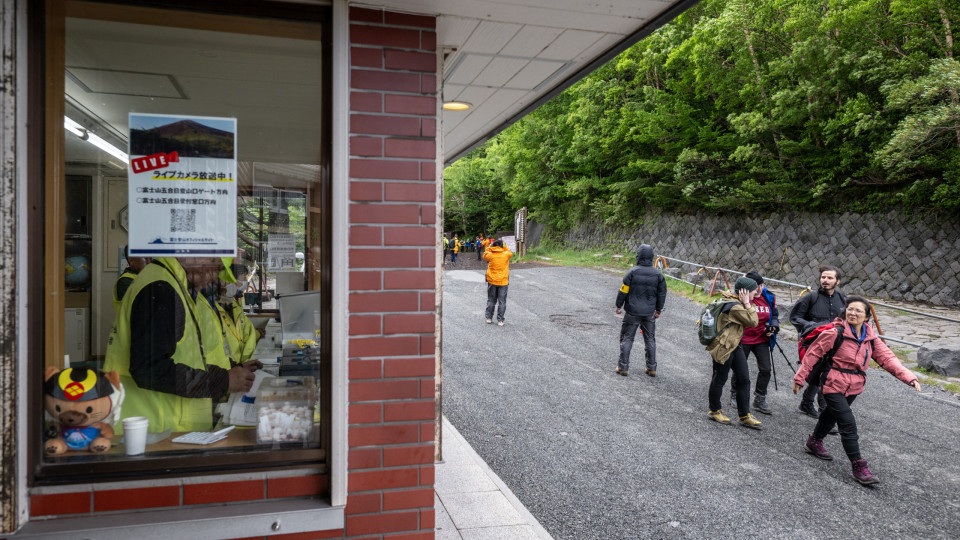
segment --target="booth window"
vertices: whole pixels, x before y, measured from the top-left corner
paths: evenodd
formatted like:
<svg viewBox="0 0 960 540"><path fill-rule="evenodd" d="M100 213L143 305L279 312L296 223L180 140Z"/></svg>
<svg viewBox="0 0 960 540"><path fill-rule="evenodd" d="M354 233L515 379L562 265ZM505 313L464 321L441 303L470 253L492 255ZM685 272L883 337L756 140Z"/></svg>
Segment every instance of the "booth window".
<svg viewBox="0 0 960 540"><path fill-rule="evenodd" d="M35 485L325 464L330 446L330 117L329 8L266 2L218 13L182 3L165 9L106 2L54 0L44 4L44 36L34 38L45 50L43 193L43 286L32 292L43 307L43 340L31 353L31 459ZM144 231L161 239L201 232L236 251L201 257L176 249L144 259ZM201 181L189 186L175 180L154 189L135 184L137 158L150 154L172 156L171 147L184 165L177 174ZM222 439L206 444L178 442L186 432L213 432L232 427ZM128 438L122 419L133 415L148 418L144 450L136 455L136 421L130 420ZM215 175L195 165L211 155L229 167L230 174ZM102 415L106 396L108 409L123 395L119 414ZM204 200L203 186L213 183L212 194ZM171 216L161 220L149 204ZM190 272L203 259L206 270ZM238 378L232 367L247 371Z"/></svg>

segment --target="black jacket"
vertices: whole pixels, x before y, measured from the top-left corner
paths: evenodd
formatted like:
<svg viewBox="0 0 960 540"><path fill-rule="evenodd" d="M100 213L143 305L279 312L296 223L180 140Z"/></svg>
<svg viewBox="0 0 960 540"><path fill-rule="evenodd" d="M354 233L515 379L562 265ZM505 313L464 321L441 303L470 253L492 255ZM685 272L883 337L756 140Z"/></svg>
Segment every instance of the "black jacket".
<svg viewBox="0 0 960 540"><path fill-rule="evenodd" d="M652 316L655 312L662 312L666 296L666 286L665 279L659 270L653 268L653 248L643 243L638 250L636 264L623 278L623 284L617 296L616 307L621 308L626 304L627 313L636 316Z"/></svg>
<svg viewBox="0 0 960 540"><path fill-rule="evenodd" d="M808 293L801 297L791 310L790 321L795 327L801 336L814 327L833 321L836 317L843 317L845 309L846 297L840 290L834 289L833 296L827 295L825 289L821 288L815 293Z"/></svg>

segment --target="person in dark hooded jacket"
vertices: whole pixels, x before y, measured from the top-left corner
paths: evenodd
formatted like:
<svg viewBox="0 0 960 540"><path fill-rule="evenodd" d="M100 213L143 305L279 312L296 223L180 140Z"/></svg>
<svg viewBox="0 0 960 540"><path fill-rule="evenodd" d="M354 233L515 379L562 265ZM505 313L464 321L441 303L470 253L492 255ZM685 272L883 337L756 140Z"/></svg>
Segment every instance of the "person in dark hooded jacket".
<svg viewBox="0 0 960 540"><path fill-rule="evenodd" d="M622 285L616 299L616 313L620 314L624 306L626 310L623 319L620 336L620 353L616 373L624 376L628 374L630 355L637 329L641 327L646 353L646 374L652 377L656 375L655 319L659 317L664 307L666 295L666 282L661 272L653 267L653 250L650 245L642 244L637 251L636 264L624 277Z"/></svg>

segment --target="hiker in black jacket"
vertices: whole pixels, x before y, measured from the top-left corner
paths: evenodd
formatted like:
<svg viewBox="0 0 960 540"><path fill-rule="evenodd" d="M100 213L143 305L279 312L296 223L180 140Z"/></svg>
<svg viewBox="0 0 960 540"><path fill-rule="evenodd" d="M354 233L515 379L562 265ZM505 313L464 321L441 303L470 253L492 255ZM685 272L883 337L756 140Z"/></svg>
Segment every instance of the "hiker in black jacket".
<svg viewBox="0 0 960 540"><path fill-rule="evenodd" d="M824 265L819 268L820 274L820 287L816 293L808 293L801 297L791 310L790 322L796 327L799 338L818 326L831 322L838 317L842 317L845 309L846 297L837 287L840 280L840 271L834 266ZM822 394L818 387L813 384L809 384L804 391L799 409L803 413L815 418L819 417L818 407L813 403L816 396L821 410L824 406Z"/></svg>
<svg viewBox="0 0 960 540"><path fill-rule="evenodd" d="M626 307L620 334L620 353L616 373L624 376L628 374L630 355L637 328L641 327L646 353L646 374L652 377L656 376L656 366L655 319L659 317L663 309L666 296L666 282L661 272L653 267L653 248L646 244L642 244L637 251L636 264L624 277L622 285L616 299L616 313L621 314L621 308Z"/></svg>

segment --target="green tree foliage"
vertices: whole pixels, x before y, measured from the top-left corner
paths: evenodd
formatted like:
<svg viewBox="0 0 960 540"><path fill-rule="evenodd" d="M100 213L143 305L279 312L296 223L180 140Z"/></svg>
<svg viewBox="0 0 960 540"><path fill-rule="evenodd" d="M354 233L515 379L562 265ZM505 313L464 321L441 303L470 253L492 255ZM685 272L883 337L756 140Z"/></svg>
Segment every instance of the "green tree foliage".
<svg viewBox="0 0 960 540"><path fill-rule="evenodd" d="M951 0L705 0L447 169L445 181L446 229L482 230L477 219L506 219L516 207L527 206L531 215L561 230L587 216L609 223L629 224L652 209L680 212L753 210L871 211L895 207L907 210L960 211L960 66L952 32L960 23L960 1Z"/></svg>

